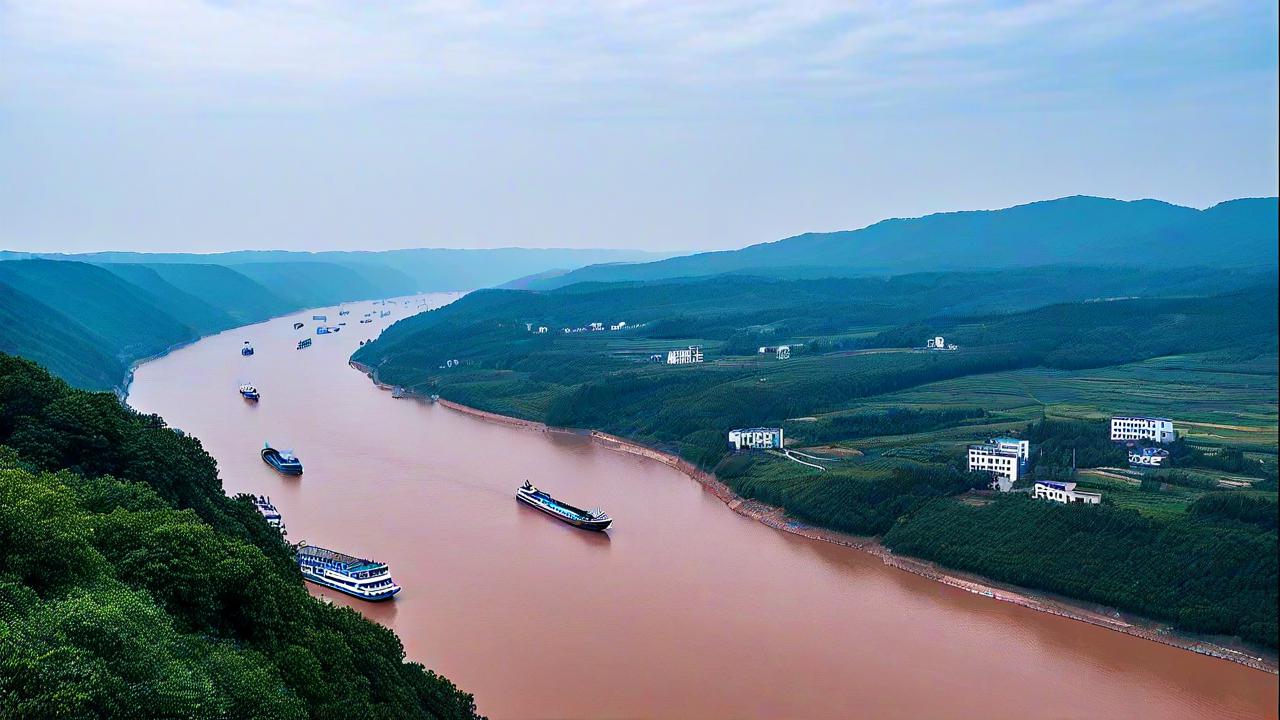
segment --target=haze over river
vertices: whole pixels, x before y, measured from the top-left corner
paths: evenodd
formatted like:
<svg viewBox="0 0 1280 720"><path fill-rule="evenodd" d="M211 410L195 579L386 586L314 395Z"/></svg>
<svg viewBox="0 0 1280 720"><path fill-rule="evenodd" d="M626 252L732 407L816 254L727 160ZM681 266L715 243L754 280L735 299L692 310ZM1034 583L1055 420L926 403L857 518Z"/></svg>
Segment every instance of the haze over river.
<svg viewBox="0 0 1280 720"><path fill-rule="evenodd" d="M336 307L307 312L215 335L137 368L128 403L198 437L218 462L226 491L269 494L283 513L289 538L387 562L403 591L390 603L372 604L308 586L396 630L410 656L475 693L480 711L496 718L726 717L1239 718L1276 717L1277 676L966 592L894 569L867 553L776 531L733 512L700 485L661 463L605 449L583 437L505 427L422 401L394 399L346 363L359 342L418 308L416 299L384 320L358 324L371 303L350 303L351 315L339 319ZM514 490L525 479L578 506L604 508L616 523L606 536L577 530L517 503ZM302 478L280 477L258 458L268 439L277 448L293 448L306 466ZM314 336L312 313L349 323L336 335ZM236 392L244 381L257 384L263 400L249 405ZM245 339L257 348L252 358L238 354ZM303 336L315 339L309 350L294 349ZM432 307L455 296L430 295Z"/></svg>

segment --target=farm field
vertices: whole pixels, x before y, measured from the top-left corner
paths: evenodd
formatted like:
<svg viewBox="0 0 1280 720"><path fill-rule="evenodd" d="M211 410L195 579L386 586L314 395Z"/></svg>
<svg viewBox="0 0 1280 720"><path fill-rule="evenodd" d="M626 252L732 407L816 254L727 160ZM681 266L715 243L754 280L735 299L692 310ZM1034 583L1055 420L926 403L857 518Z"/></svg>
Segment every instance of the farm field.
<svg viewBox="0 0 1280 720"><path fill-rule="evenodd" d="M1087 370L1069 371L1038 367L945 380L886 395L858 404L865 409L977 406L1022 423L1042 416L1088 419L1099 419L1122 413L1173 417L1180 432L1194 443L1213 446L1232 446L1257 452L1277 452L1276 354L1239 362L1216 352L1193 355L1161 357L1129 364Z"/></svg>

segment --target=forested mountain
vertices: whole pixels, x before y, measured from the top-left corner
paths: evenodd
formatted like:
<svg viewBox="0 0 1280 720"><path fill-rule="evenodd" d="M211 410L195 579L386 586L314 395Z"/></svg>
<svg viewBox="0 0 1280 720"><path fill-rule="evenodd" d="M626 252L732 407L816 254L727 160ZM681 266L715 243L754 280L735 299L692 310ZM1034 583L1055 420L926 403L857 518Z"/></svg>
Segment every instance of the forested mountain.
<svg viewBox="0 0 1280 720"><path fill-rule="evenodd" d="M351 611L314 598L307 593L288 546L245 499L225 496L213 461L196 440L166 428L161 418L133 413L110 394L76 391L27 360L0 355L0 718L316 718L474 718L475 702L446 679L406 659L395 633Z"/></svg>
<svg viewBox="0 0 1280 720"><path fill-rule="evenodd" d="M595 263L644 262L669 257L673 254L630 250L557 248L539 249L513 247L492 249L425 248L383 251L335 251L317 252L271 251L239 251L211 254L110 252L76 254L0 252L0 261L36 257L97 263L129 263L238 266L248 264L262 265L280 263L323 263L330 266L328 273L337 273L331 266L342 266L385 289L378 295L388 296L421 292L468 290L497 285L528 275L559 269L572 269Z"/></svg>
<svg viewBox="0 0 1280 720"><path fill-rule="evenodd" d="M1026 267L1051 264L1174 267L1203 265L1218 267L1274 267L1277 261L1277 198L1234 199L1203 211L1153 200L1127 202L1096 197L1076 196L995 210L942 213L916 218L886 220L858 230L806 234L732 251L702 253L649 263L598 265L550 277L521 281L527 287L546 289L587 281L649 280L737 273L782 277L822 277L938 270Z"/></svg>

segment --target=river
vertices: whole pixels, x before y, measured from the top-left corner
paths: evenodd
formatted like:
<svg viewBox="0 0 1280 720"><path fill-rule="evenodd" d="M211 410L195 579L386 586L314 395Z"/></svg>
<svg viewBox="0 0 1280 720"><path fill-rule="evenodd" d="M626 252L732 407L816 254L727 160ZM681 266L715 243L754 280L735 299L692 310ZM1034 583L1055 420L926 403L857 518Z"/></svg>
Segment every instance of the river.
<svg viewBox="0 0 1280 720"><path fill-rule="evenodd" d="M606 449L583 437L506 427L422 401L394 399L346 363L358 343L419 306L397 304L390 318L359 325L371 303L350 303L351 315L339 318L336 307L303 313L211 336L137 368L128 403L198 437L217 460L226 491L270 494L284 515L290 538L386 561L404 590L392 603L372 604L308 587L397 631L409 655L475 693L480 710L495 718L771 717L996 718L1276 718L1276 675L975 595L891 568L867 553L781 532L739 515L684 475L660 463ZM581 532L516 503L513 491L526 478L575 504L605 508L616 522L607 535ZM257 452L265 441L297 452L307 470L301 479L281 477L262 463ZM314 337L314 347L299 351L291 324L317 313L350 323L335 335ZM235 390L244 381L259 386L262 402L246 404ZM248 339L256 355L242 358L237 350ZM432 307L454 296L431 295Z"/></svg>

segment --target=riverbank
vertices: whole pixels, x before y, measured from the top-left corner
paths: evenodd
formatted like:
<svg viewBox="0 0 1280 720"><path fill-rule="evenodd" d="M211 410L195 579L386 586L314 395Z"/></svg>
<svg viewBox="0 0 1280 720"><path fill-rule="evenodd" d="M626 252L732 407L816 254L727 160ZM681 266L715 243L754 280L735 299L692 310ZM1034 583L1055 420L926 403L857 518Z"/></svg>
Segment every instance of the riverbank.
<svg viewBox="0 0 1280 720"><path fill-rule="evenodd" d="M667 465L698 483L734 511L777 530L812 539L860 550L876 556L886 565L939 583L998 601L1073 620L1204 655L1233 662L1275 675L1280 667L1276 657L1265 657L1245 649L1191 636L1154 621L1121 613L1111 608L1091 605L1043 592L995 582L989 579L944 568L934 563L896 554L873 537L854 536L808 525L790 516L781 508L741 497L712 474L675 455L621 437L591 430L589 435L594 442L608 449L641 457ZM521 429L547 433L585 434L581 431L549 426L541 422L501 415L440 398L436 404L486 421ZM380 388L390 390L392 386L380 382L371 368L353 361L351 365L367 375Z"/></svg>

